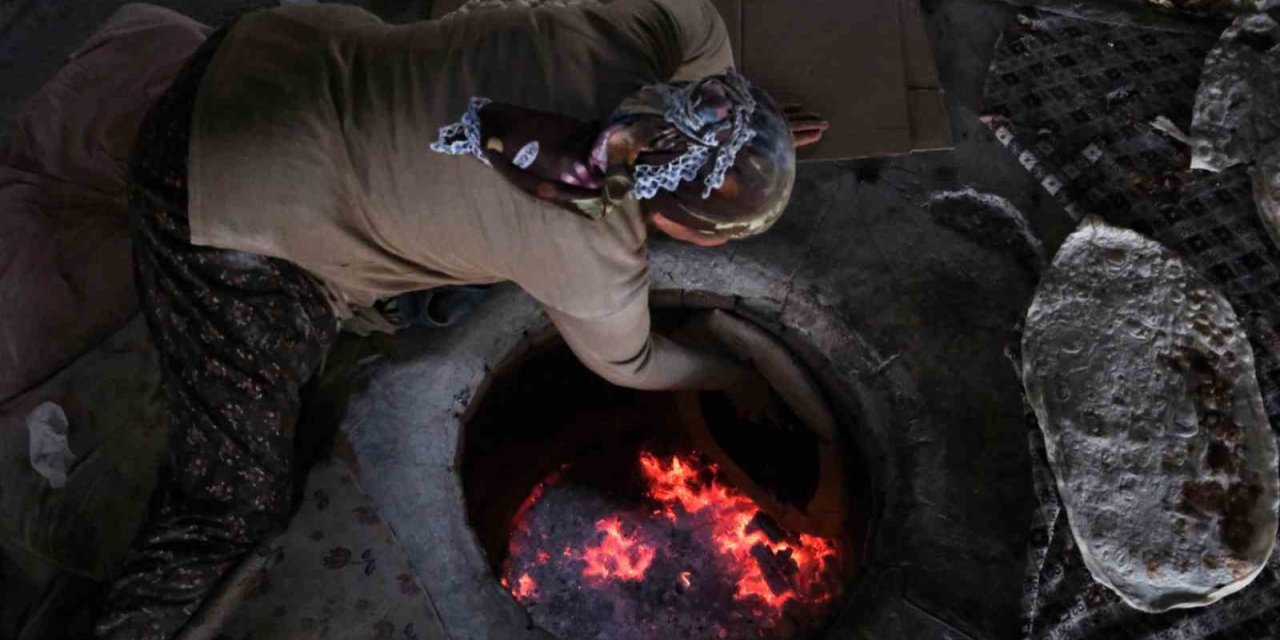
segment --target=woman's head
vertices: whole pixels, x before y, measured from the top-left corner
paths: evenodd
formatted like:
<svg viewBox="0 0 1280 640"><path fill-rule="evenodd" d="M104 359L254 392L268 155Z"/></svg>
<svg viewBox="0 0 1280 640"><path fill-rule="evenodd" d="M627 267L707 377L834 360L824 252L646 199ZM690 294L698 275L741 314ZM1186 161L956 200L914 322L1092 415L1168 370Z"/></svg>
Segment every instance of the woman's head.
<svg viewBox="0 0 1280 640"><path fill-rule="evenodd" d="M786 117L766 94L733 72L689 83L647 85L620 105L603 126L475 97L460 121L442 127L432 150L453 155L473 155L496 170L524 192L595 220L609 214L626 198L635 196L649 221L672 236L698 244L711 245L764 232L780 217L789 199L794 181L795 163L794 146Z"/></svg>
<svg viewBox="0 0 1280 640"><path fill-rule="evenodd" d="M648 86L622 104L611 118L599 138L591 161L609 175L628 174L633 195L639 200L643 211L659 228L676 237L701 244L717 244L725 240L747 237L765 231L780 217L790 197L795 173L795 151L786 118L770 97L737 74L716 75L693 83ZM687 231L673 229L671 222Z"/></svg>

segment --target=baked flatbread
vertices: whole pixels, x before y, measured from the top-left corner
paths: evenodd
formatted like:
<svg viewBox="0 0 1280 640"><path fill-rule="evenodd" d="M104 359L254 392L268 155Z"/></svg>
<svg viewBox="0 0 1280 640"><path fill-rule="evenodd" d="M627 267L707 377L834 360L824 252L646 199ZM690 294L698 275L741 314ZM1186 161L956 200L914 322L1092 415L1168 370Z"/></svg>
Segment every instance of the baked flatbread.
<svg viewBox="0 0 1280 640"><path fill-rule="evenodd" d="M1246 586L1261 571L1276 542L1278 486L1276 441L1263 408L1248 340L1228 302L1175 254L1148 238L1090 217L1067 239L1043 278L1028 313L1023 339L1023 382L1046 439L1048 456L1075 540L1094 579L1115 591L1132 607L1150 612L1207 605Z"/></svg>

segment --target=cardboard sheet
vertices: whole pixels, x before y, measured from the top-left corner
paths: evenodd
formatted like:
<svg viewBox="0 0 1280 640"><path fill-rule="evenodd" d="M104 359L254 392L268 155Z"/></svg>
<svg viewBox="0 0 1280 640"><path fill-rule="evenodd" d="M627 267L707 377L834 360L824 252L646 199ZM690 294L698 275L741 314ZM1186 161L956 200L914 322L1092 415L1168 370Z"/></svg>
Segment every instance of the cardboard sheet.
<svg viewBox="0 0 1280 640"><path fill-rule="evenodd" d="M900 0L909 117L912 135L911 150L947 149L951 147L949 120L944 91L939 80L934 59L925 29L923 14L918 0Z"/></svg>
<svg viewBox="0 0 1280 640"><path fill-rule="evenodd" d="M949 116L925 28L919 0L712 0L729 30L739 71L771 93L780 104L799 103L830 121L831 128L820 143L799 151L800 161L834 160L899 155L918 150L944 149L951 147ZM439 18L460 6L464 0L435 0L432 15Z"/></svg>
<svg viewBox="0 0 1280 640"><path fill-rule="evenodd" d="M739 71L768 91L780 104L799 103L829 119L831 127L820 142L799 152L802 160L859 157L906 152L911 146L899 4L901 0L861 0L853 4L842 0L740 0L743 12Z"/></svg>

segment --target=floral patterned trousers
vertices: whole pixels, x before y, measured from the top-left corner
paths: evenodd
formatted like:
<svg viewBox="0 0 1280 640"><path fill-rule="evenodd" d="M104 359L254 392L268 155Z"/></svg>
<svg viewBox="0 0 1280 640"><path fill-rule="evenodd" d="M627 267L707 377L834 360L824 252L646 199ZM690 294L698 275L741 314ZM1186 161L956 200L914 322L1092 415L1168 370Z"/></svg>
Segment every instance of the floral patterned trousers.
<svg viewBox="0 0 1280 640"><path fill-rule="evenodd" d="M95 628L97 638L148 640L174 637L233 565L270 533L283 527L291 514L293 439L301 403L301 389L318 372L339 325L315 280L289 262L244 253L191 245L187 214L186 168L192 109L199 81L225 31L212 35L150 111L141 128L130 163L129 207L133 232L136 274L146 320L159 352L169 411L167 418L169 445L147 518L107 596Z"/></svg>

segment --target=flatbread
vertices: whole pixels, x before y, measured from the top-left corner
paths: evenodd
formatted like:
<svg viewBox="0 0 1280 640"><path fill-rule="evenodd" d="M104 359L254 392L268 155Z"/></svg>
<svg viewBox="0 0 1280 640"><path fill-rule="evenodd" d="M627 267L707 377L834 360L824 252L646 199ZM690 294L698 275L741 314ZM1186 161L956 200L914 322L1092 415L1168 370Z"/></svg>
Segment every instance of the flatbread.
<svg viewBox="0 0 1280 640"><path fill-rule="evenodd" d="M1248 339L1227 301L1174 253L1146 237L1090 217L1067 239L1043 278L1028 313L1023 338L1023 383L1045 436L1048 455L1073 534L1091 575L1137 609L1152 612L1207 605L1246 586L1261 571L1276 542L1278 489L1276 441L1263 408Z"/></svg>
<svg viewBox="0 0 1280 640"><path fill-rule="evenodd" d="M1280 138L1277 141L1261 151L1255 159L1254 165L1250 170L1255 204L1267 230L1275 244L1280 247Z"/></svg>
<svg viewBox="0 0 1280 640"><path fill-rule="evenodd" d="M1280 111L1275 104L1280 95L1280 25L1268 13L1242 15L1225 31L1206 59L1195 101L1190 133L1193 138L1191 168L1221 171L1238 164L1254 162L1262 149L1280 139Z"/></svg>

